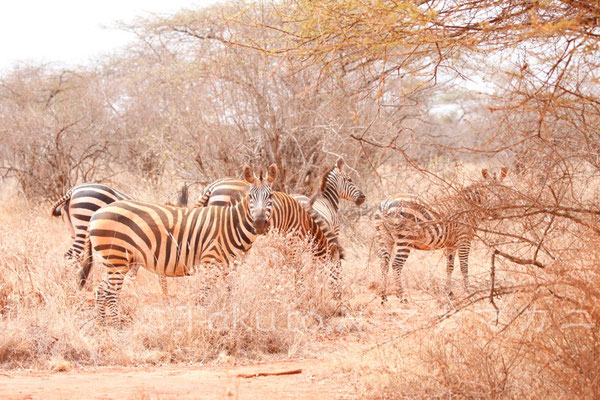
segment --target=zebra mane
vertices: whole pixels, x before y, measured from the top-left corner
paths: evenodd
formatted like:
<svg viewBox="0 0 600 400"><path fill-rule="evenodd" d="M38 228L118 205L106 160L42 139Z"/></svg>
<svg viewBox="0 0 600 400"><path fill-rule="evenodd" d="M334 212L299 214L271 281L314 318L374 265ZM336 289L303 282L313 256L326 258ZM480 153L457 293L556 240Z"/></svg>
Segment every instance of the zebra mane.
<svg viewBox="0 0 600 400"><path fill-rule="evenodd" d="M327 178L330 173L337 167L334 165L326 170L322 176L321 183L319 188L316 193L313 194L309 200L307 204L308 207L311 208L316 200L321 196L324 191L327 184Z"/></svg>
<svg viewBox="0 0 600 400"><path fill-rule="evenodd" d="M318 194L319 194L325 191L325 189L327 182L327 178L329 174L330 173L337 167L334 165L326 170L324 174L323 173L322 178Z"/></svg>

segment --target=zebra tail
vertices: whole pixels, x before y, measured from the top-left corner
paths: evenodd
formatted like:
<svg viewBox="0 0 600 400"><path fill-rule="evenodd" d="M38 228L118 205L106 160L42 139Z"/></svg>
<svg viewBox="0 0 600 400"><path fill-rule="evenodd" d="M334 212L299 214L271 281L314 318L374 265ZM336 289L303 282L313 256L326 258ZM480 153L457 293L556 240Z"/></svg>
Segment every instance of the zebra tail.
<svg viewBox="0 0 600 400"><path fill-rule="evenodd" d="M202 197L195 203L194 207L196 208L201 207L205 207L207 206L211 196L212 192L212 190L209 190L205 191Z"/></svg>
<svg viewBox="0 0 600 400"><path fill-rule="evenodd" d="M51 216L60 216L61 214L61 206L63 206L66 202L70 200L72 193L72 189L69 189L65 195L60 198L52 205Z"/></svg>
<svg viewBox="0 0 600 400"><path fill-rule="evenodd" d="M82 289L86 282L93 265L93 261L91 247L91 242L88 235L84 247L84 251L81 257L81 269L79 275L79 288Z"/></svg>

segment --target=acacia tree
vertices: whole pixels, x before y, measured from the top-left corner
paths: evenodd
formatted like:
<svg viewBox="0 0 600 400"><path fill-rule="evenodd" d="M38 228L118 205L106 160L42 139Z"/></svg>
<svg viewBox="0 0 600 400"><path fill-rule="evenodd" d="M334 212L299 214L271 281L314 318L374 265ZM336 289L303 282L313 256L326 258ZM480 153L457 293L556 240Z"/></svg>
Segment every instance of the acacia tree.
<svg viewBox="0 0 600 400"><path fill-rule="evenodd" d="M494 266L500 261L505 269L522 268L515 285L482 290L466 303L471 304L487 294L494 305L495 294L516 292L518 312L490 342L502 349L547 366L543 378L556 383L557 394L595 397L600 393L597 339L599 293L598 228L600 212L598 192L599 104L598 48L600 35L600 8L595 1L381 1L293 1L272 4L283 16L278 23L262 23L263 28L283 33L288 38L282 47L263 49L282 54L299 71L310 65L319 69L321 82L329 77L360 73L363 92L370 93L384 105L389 88L408 77L415 81L413 85L404 85L403 100L416 98L424 90L444 89L442 84L460 85L468 89L478 85L477 99L486 109L466 113L461 122L464 129L480 132L483 139L467 145L442 143L433 136L426 145L436 146L446 154L468 154L483 158L495 158L511 164L512 186L500 189L493 211L495 222L479 227L480 236L492 249ZM366 129L352 138L366 146L400 154L413 171L448 187L457 186L455 180L437 174L410 152L410 135ZM532 307L544 309L554 325L533 336L521 336L519 316ZM560 324L571 319L575 309L583 322L596 328L563 331ZM506 374L512 373L505 364L490 367ZM238 37L243 45L256 45L248 38ZM512 343L508 331L520 337ZM465 130L457 130L451 134L462 135Z"/></svg>
<svg viewBox="0 0 600 400"><path fill-rule="evenodd" d="M379 112L376 105L370 105L369 99L357 96L350 77L343 80L332 79L322 85L315 85L316 68L295 72L289 61L272 57L249 46L232 46L224 38L236 33L249 37L265 46L278 42L282 35L249 25L250 16L238 21L224 19L222 15L237 15L246 9L239 5L223 5L196 11L184 11L172 17L151 19L130 27L142 38L150 58L157 58L155 65L145 71L142 85L131 91L140 91L131 100L128 114L131 121L136 120L137 130L147 130L152 141L160 146L162 154L178 155L187 163L182 169L191 177L195 174L204 182L236 173L240 164L276 162L282 172L278 185L288 191L309 193L325 167L332 165L338 156L345 156L349 164L356 166L363 161L362 155L354 151L359 146L349 136ZM252 17L270 21L279 18L269 9L256 11ZM151 110L154 116L147 119L134 117L136 110L142 115ZM164 140L166 129L173 140ZM171 116L165 124L164 115ZM357 108L365 111L359 115Z"/></svg>

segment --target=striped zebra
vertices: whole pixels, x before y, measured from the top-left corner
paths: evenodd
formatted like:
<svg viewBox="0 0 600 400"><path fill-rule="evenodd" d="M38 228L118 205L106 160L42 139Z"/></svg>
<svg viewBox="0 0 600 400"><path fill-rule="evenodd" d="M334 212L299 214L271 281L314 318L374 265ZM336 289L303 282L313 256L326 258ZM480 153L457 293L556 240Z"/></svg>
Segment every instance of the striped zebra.
<svg viewBox="0 0 600 400"><path fill-rule="evenodd" d="M270 226L283 234L293 233L303 238L311 239L314 247L314 256L324 261L332 261L334 265L330 273L334 284L335 295L339 297L340 291L340 260L339 248L337 237L331 239L327 237L326 233L309 213L306 208L291 196L281 192L275 192L273 198L273 214ZM245 181L234 178L222 178L208 185L199 201L195 205L195 207L218 206L226 206L238 203L248 191L249 186Z"/></svg>
<svg viewBox="0 0 600 400"><path fill-rule="evenodd" d="M63 196L53 204L51 214L53 216L61 216L74 240L71 246L65 254L65 258L80 262L85 244L88 239L88 228L92 214L99 209L116 201L123 200L133 200L133 197L103 184L93 183L84 183L73 187ZM180 193L177 201L180 206L187 205L187 186L184 185ZM164 296L168 295L167 283L164 277L159 277L159 282ZM137 272L137 268L132 270L131 275L135 279Z"/></svg>
<svg viewBox="0 0 600 400"><path fill-rule="evenodd" d="M261 171L257 179L251 167L245 166L243 172L244 179L250 185L247 194L236 205L225 207L188 208L156 205L150 203L127 200L117 201L95 212L90 219L89 238L85 248L93 256L85 258L93 262L82 262L81 280L84 284L93 263L100 262L106 267L106 273L96 292L96 302L100 321L105 322L107 308L110 322L115 323L117 319L117 299L123 283L123 278L132 267L137 264L162 276L176 277L193 274L197 267L208 264L217 265L226 264L234 257L249 250L257 235L267 232L271 216L273 191L271 185L277 175L277 168L274 163L268 169L267 177Z"/></svg>
<svg viewBox="0 0 600 400"><path fill-rule="evenodd" d="M315 220L326 235L329 240L335 242L339 242L339 218L338 214L340 198L352 201L358 206L364 203L366 197L363 192L358 189L352 180L344 171L344 160L340 157L334 166L329 169L323 174L319 191L310 198L303 195L295 194L291 196L308 208L310 214ZM340 247L340 258L343 258L343 253ZM311 207L314 212L310 211Z"/></svg>
<svg viewBox="0 0 600 400"><path fill-rule="evenodd" d="M53 204L51 214L53 216L61 216L74 240L71 246L65 254L65 258L79 261L82 255L85 243L88 237L88 228L91 215L98 209L116 201L123 200L133 200L132 196L126 194L102 184L92 183L84 183L73 187L63 196Z"/></svg>
<svg viewBox="0 0 600 400"><path fill-rule="evenodd" d="M457 251L465 290L469 291L468 260L471 244L478 226L485 214L483 209L491 193L490 186L503 180L507 173L507 168L503 167L499 176L491 175L485 168L481 172L487 182L471 185L460 191L457 196L430 204L421 201L415 196L400 194L390 196L378 204L378 209L375 215L375 224L381 257L382 285L381 293L382 301L386 301L387 291L387 276L391 258L396 282L397 296L405 302L401 280L401 271L412 249L423 250L435 250L444 249L447 260L447 278L446 289L451 296L451 275L454 269L454 259Z"/></svg>

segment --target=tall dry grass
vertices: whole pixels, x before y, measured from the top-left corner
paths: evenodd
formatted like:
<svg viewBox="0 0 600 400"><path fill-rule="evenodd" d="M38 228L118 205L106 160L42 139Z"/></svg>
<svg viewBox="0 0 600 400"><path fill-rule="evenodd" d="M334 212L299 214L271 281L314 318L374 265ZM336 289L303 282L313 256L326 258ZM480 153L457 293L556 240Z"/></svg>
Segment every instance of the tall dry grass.
<svg viewBox="0 0 600 400"><path fill-rule="evenodd" d="M327 266L312 259L309 244L289 237L275 236L259 239L247 257L238 261L226 277L218 277L208 292L204 291L209 271L203 271L196 276L169 279L170 301L163 303L154 274L141 272L136 282L127 278L120 299L122 323L120 327L103 327L96 324L92 288L78 290L76 283L77 266L66 265L62 255L71 242L60 218L50 220L44 207L22 210L18 204L4 205L0 217L0 368L67 369L73 367L114 365L133 366L172 363L207 362L217 359L260 359L273 355L292 356L301 355L317 333L331 329L339 305L333 299ZM104 271L95 265L89 286L95 287ZM299 256L291 259L286 253L291 244L300 250Z"/></svg>
<svg viewBox="0 0 600 400"><path fill-rule="evenodd" d="M387 331L369 346L340 356L333 367L356 385L356 390L366 398L379 399L418 399L443 398L499 399L532 398L571 399L575 398L594 399L600 396L600 349L598 338L600 293L597 288L600 283L598 264L585 262L585 268L574 263L568 266L552 265L548 270L504 264L498 273L503 279L496 289L505 294L495 298L496 310L487 297L489 290L481 287L467 300L449 301L444 294L425 284L416 284L412 281L417 275L406 277L411 283L411 304L399 307L395 302L386 306L390 320L398 329Z"/></svg>

